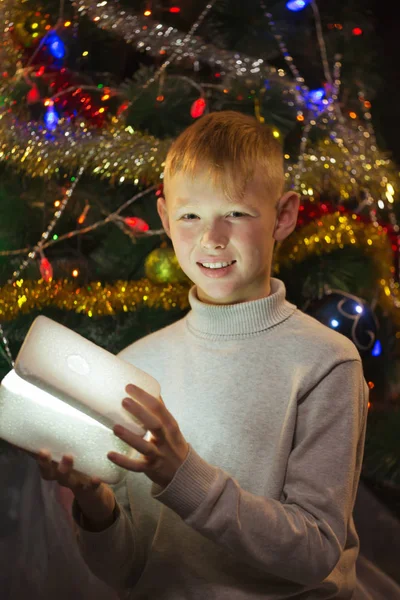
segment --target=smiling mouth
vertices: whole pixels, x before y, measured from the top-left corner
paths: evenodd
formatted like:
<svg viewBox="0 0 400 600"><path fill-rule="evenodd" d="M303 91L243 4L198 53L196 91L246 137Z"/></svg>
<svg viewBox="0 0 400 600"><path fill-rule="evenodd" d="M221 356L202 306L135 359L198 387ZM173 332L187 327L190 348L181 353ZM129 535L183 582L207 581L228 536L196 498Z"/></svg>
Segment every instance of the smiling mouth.
<svg viewBox="0 0 400 600"><path fill-rule="evenodd" d="M232 265L237 261L233 260L229 262L222 261L220 262L211 263L213 262L203 262L205 263L198 262L197 264L202 267L205 268L212 270L216 270L220 269L227 268Z"/></svg>
<svg viewBox="0 0 400 600"><path fill-rule="evenodd" d="M228 275L233 272L233 268L236 262L237 261L233 261L226 266L218 267L206 267L201 263L197 263L201 272L202 272L205 277L214 279L218 278L222 278ZM219 262L214 264L220 264Z"/></svg>

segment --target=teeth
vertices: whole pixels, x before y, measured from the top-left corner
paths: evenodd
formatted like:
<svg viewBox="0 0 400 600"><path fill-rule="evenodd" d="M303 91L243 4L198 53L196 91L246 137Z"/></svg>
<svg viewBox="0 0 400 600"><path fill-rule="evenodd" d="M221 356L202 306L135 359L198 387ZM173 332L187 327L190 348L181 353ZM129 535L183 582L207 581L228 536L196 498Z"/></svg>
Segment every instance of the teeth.
<svg viewBox="0 0 400 600"><path fill-rule="evenodd" d="M204 267L213 269L225 267L231 265L234 261L230 262L232 263L225 263L227 262L221 263L201 263Z"/></svg>

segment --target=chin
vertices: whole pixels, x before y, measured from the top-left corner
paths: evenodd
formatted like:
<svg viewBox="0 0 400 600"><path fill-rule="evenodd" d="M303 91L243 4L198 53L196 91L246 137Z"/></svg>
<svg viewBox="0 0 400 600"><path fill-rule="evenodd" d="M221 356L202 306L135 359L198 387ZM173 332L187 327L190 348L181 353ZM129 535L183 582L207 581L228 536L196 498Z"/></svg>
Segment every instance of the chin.
<svg viewBox="0 0 400 600"><path fill-rule="evenodd" d="M201 301L212 304L232 304L245 301L243 298L242 300L243 294L236 290L230 290L228 291L220 288L219 290L217 285L212 290L212 286L206 287L205 286L197 283L198 296Z"/></svg>

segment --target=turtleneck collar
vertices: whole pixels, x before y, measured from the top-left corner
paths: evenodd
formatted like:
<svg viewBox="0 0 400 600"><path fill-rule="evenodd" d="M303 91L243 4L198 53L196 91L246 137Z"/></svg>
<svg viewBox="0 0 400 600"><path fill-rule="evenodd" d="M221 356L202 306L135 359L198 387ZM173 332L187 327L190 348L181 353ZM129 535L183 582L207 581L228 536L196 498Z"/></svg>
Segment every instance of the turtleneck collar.
<svg viewBox="0 0 400 600"><path fill-rule="evenodd" d="M271 294L266 297L256 300L234 304L224 305L213 305L202 302L198 299L196 284L189 290L189 302L192 310L187 314L187 325L190 331L198 336L209 339L232 339L237 336L244 336L262 332L278 324L288 318L296 310L296 306L286 301L286 289L284 284L280 279L271 278Z"/></svg>

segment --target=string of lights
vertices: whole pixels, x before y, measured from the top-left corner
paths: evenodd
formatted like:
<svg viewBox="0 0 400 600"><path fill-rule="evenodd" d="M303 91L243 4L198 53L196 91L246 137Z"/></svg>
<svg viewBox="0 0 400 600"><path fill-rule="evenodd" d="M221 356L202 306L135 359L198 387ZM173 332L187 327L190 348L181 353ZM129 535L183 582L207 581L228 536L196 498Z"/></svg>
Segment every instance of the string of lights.
<svg viewBox="0 0 400 600"><path fill-rule="evenodd" d="M273 19L273 15L269 11L264 1L260 0L260 5L268 22L271 31L282 53L283 57L287 64L296 82L301 89L304 97L309 93L309 89L294 62L293 58L289 52L284 41L280 32L279 32Z"/></svg>
<svg viewBox="0 0 400 600"><path fill-rule="evenodd" d="M120 213L133 203L151 192L156 190L158 186L152 186L147 189L136 194L119 207L117 210L107 214L105 218L83 228L72 230L61 236L55 235L52 239L48 240L49 235L45 232L41 235L42 241L40 245L36 246L37 250L36 254L41 251L45 250L49 247L68 239L94 231L96 229L109 223L116 223L120 220L125 221L124 218L120 217ZM28 252L31 253L35 249L25 248L13 250L0 251L0 256L9 256L21 254ZM159 229L155 230L136 231L134 236L151 236L163 234L165 229ZM21 270L14 272L13 276L19 277ZM13 283L10 279L9 284ZM60 213L57 210L56 214Z"/></svg>
<svg viewBox="0 0 400 600"><path fill-rule="evenodd" d="M9 363L11 367L14 367L14 362L12 354L10 348L8 340L5 334L2 326L0 322L0 335L5 351L5 357Z"/></svg>
<svg viewBox="0 0 400 600"><path fill-rule="evenodd" d="M322 100L317 118L335 123L342 137L339 137L333 128L330 137L347 156L344 161L350 168L350 182L356 192L361 192L354 187L359 187L363 175L361 167L369 172L375 170L383 164L390 166L389 162L376 157L377 149L376 138L371 119L370 109L371 103L366 100L363 92L359 92L359 97L366 126L358 125L356 130L349 128L342 113L339 102L341 59L340 55L335 56L332 76L330 70L319 10L315 0L309 0L313 11L319 48L329 96L329 100L323 100L324 90L316 90L322 97L312 99ZM308 115L303 127L298 162L290 168L294 175L294 187L297 191L309 193L304 182L306 151L312 126L317 125L316 117ZM297 68L275 23L264 2L260 0L260 5L269 23L270 28L278 44L283 56L305 97L311 98L314 92L310 92ZM389 207L381 197L377 202L378 208L388 210L389 219L394 231L399 233L399 228L396 216L393 210L393 199L394 189L392 183L388 182L387 174L381 174L379 183L389 204ZM369 174L364 176L365 186L363 193L366 199L360 200L358 213L365 204L369 206L375 204L368 183L371 179ZM399 306L397 288L393 277L389 277L386 290L390 290L395 306ZM397 278L400 282L400 232L397 236L397 248L392 248L397 254ZM379 224L376 215L376 210L370 208L371 220L376 228ZM290 8L294 10L298 10L304 7L306 3L302 3ZM325 162L324 167L329 169L331 165L321 155L321 161ZM312 109L318 108L318 102L313 101ZM344 192L344 199L348 198L348 192ZM314 159L319 160L315 154L310 154ZM331 158L334 166L337 160ZM381 188L377 194L382 196ZM351 119L357 115L350 115ZM301 112L297 116L303 116Z"/></svg>
<svg viewBox="0 0 400 600"><path fill-rule="evenodd" d="M78 0L75 4L78 14L87 14L92 21L100 28L111 31L120 36L128 43L133 45L139 50L154 56L162 56L170 52L177 53L176 61L188 60L194 63L199 62L210 66L216 70L215 76L222 79L242 78L251 79L258 83L261 75L278 83L283 88L287 88L295 102L302 103L302 96L296 91L296 85L283 69L279 69L267 64L263 59L251 57L239 52L234 52L219 48L197 37L192 37L189 45L184 43L186 34L173 27L151 19L147 16L131 13L121 7L116 3L111 3L104 0L98 3L85 0ZM204 10L212 8L210 2Z"/></svg>
<svg viewBox="0 0 400 600"><path fill-rule="evenodd" d="M314 15L315 24L318 42L319 47L320 49L322 62L324 71L324 75L326 80L329 84L332 84L332 77L330 71L325 42L323 34L322 25L319 10L317 5L316 0L312 0L310 2Z"/></svg>
<svg viewBox="0 0 400 600"><path fill-rule="evenodd" d="M184 52L188 45L193 39L195 33L201 25L207 15L216 3L216 0L212 0L206 6L181 42L180 47L178 47L173 51L171 55L156 71L145 83L135 97L129 103L131 106L138 98L149 86L160 78L170 64L181 58L182 51Z"/></svg>
<svg viewBox="0 0 400 600"><path fill-rule="evenodd" d="M70 187L65 192L64 197L60 203L58 209L54 214L53 218L46 229L42 234L39 241L29 252L27 257L23 259L18 268L13 273L7 284L12 286L29 264L32 261L36 258L38 254L41 254L47 241L65 210L70 199L85 169L87 161L91 157L88 155L87 159L80 167L76 176ZM0 332L5 348L8 357L13 365L13 359L5 333L0 322Z"/></svg>

